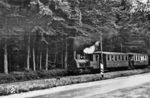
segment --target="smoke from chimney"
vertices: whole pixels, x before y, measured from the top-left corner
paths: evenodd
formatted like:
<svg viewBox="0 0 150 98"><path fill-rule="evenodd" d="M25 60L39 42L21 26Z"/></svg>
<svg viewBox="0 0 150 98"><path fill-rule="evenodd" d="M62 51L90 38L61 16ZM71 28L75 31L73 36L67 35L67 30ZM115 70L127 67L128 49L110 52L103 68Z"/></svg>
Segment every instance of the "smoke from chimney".
<svg viewBox="0 0 150 98"><path fill-rule="evenodd" d="M96 43L95 41L95 44L89 47L84 49L83 52L86 54L93 54L95 51L97 46L98 47L100 43L98 40Z"/></svg>

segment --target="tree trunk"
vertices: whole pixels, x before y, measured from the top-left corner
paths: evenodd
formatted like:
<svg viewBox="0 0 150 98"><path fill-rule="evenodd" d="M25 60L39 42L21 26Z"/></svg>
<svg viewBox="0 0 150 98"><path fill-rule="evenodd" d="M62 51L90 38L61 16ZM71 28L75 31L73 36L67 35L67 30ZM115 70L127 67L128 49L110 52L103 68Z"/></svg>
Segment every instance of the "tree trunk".
<svg viewBox="0 0 150 98"><path fill-rule="evenodd" d="M75 61L76 59L76 51L74 49L73 55Z"/></svg>
<svg viewBox="0 0 150 98"><path fill-rule="evenodd" d="M56 67L57 55L57 41L56 44L55 54L54 63Z"/></svg>
<svg viewBox="0 0 150 98"><path fill-rule="evenodd" d="M62 49L61 58L61 62L62 68L64 68L63 64L64 66L63 62L64 64L63 59L63 46Z"/></svg>
<svg viewBox="0 0 150 98"><path fill-rule="evenodd" d="M4 73L7 74L8 74L8 60L7 47L7 43L5 43L4 48Z"/></svg>
<svg viewBox="0 0 150 98"><path fill-rule="evenodd" d="M65 47L65 61L64 59L65 65L65 69L67 69L68 65L68 47L67 38L65 44L66 44Z"/></svg>
<svg viewBox="0 0 150 98"><path fill-rule="evenodd" d="M29 36L27 49L27 70L30 70L30 34Z"/></svg>
<svg viewBox="0 0 150 98"><path fill-rule="evenodd" d="M40 52L40 71L42 68L42 52Z"/></svg>
<svg viewBox="0 0 150 98"><path fill-rule="evenodd" d="M33 51L33 70L36 71L36 67L35 56L35 52L34 47L32 53Z"/></svg>
<svg viewBox="0 0 150 98"><path fill-rule="evenodd" d="M46 48L46 59L45 66L47 72L48 69L48 45Z"/></svg>
<svg viewBox="0 0 150 98"><path fill-rule="evenodd" d="M76 58L76 51L73 52L74 59L76 63L77 68L79 68L80 65L79 64L78 60Z"/></svg>

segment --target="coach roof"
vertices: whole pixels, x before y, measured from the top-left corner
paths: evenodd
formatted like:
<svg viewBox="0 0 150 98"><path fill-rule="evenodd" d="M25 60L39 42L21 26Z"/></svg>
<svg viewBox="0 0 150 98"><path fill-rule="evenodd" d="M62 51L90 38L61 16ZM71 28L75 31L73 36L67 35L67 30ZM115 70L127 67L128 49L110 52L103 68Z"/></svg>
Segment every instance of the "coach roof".
<svg viewBox="0 0 150 98"><path fill-rule="evenodd" d="M101 52L104 54L118 54L127 55L127 53L115 52ZM94 52L94 54L102 53L100 52L102 51L98 51Z"/></svg>
<svg viewBox="0 0 150 98"><path fill-rule="evenodd" d="M105 54L117 54L128 55L132 54L130 55L146 55L148 54L140 53L127 53L115 52L107 52L103 51L102 53ZM101 53L101 52L102 51L97 51L92 54L97 54Z"/></svg>

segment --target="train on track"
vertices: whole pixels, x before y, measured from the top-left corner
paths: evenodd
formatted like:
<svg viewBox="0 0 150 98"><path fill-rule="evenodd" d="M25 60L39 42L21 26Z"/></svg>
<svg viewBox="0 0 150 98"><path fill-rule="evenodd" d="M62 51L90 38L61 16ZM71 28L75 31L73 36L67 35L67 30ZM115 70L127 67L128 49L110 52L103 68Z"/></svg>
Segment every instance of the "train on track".
<svg viewBox="0 0 150 98"><path fill-rule="evenodd" d="M148 54L136 53L127 53L111 52L105 52L97 51L92 54L87 54L83 56L77 55L77 59L76 60L77 64L77 68L81 70L88 69L94 69L92 70L100 69L100 63L103 63L104 65L104 70L116 69L123 68L130 68L128 69L140 68L149 66L149 56Z"/></svg>

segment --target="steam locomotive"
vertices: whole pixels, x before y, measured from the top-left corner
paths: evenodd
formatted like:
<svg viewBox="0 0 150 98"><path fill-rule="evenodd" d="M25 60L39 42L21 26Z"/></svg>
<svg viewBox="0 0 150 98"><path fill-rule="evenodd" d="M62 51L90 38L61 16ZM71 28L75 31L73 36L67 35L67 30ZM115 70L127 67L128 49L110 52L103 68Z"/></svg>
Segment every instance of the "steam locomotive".
<svg viewBox="0 0 150 98"><path fill-rule="evenodd" d="M104 65L104 70L114 69L115 67L115 69L122 68L127 68L131 69L145 67L149 66L149 58L148 54L136 53L127 53L111 52L105 52L97 51L92 54L87 54L83 56L79 56L76 60L78 64L77 63L77 68L80 69L99 69L100 67L100 63L103 63Z"/></svg>

